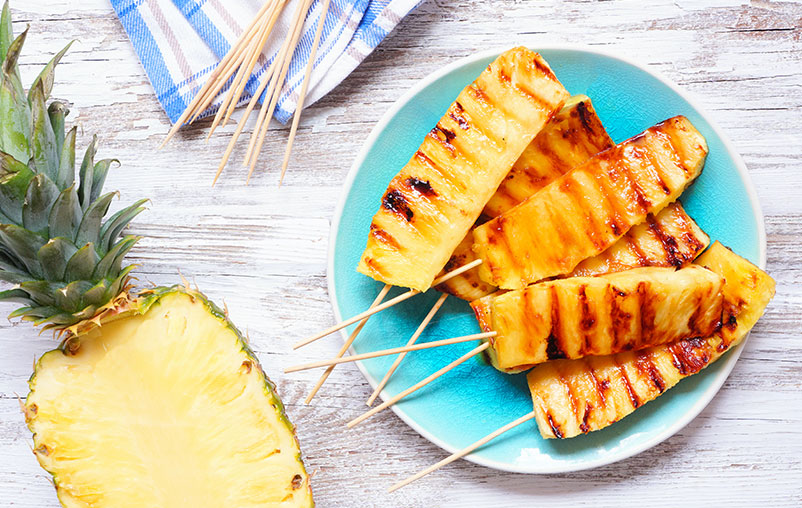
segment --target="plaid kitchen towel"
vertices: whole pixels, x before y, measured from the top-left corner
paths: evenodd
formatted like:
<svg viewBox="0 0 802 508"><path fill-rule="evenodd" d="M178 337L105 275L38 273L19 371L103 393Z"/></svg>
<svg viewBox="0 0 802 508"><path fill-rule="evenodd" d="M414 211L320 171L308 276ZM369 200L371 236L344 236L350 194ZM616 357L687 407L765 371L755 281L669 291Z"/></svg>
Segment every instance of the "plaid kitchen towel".
<svg viewBox="0 0 802 508"><path fill-rule="evenodd" d="M158 99L171 121L175 122L186 108L195 93L261 7L263 0L110 0L139 57L152 84ZM326 94L348 75L421 0L331 0L315 62L305 105L309 105ZM274 117L283 123L292 117L322 9L321 0L315 0L306 18L302 34L290 65ZM247 102L258 87L261 78L283 42L299 0L291 0L281 14L264 50L264 57L256 66L239 104ZM202 116L214 115L220 103L219 97Z"/></svg>

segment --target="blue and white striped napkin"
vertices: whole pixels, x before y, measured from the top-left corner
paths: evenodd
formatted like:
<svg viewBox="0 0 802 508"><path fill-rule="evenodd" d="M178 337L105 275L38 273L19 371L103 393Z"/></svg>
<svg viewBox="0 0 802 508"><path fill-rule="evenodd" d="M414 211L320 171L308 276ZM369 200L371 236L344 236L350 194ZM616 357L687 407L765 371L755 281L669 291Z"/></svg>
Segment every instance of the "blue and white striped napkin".
<svg viewBox="0 0 802 508"><path fill-rule="evenodd" d="M209 75L256 14L264 0L110 0L142 63L158 98L171 122L176 121ZM305 103L309 105L326 94L345 78L421 0L331 0ZM321 0L316 0L309 12L273 117L283 123L292 117L317 26L322 10ZM291 0L280 16L242 97L240 104L247 102L258 87L261 78L283 42L299 0ZM219 97L202 116L214 114L219 106Z"/></svg>

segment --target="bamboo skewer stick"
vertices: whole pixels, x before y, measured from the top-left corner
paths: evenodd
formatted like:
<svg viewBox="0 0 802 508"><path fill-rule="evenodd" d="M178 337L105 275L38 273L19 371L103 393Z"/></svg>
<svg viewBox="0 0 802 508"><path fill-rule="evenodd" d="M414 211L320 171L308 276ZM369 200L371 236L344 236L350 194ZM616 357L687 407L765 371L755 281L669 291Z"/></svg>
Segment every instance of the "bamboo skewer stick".
<svg viewBox="0 0 802 508"><path fill-rule="evenodd" d="M534 418L536 413L533 411L500 428L481 439L424 470L402 481L397 483L388 489L388 492L393 492L426 475L468 454L502 434Z"/></svg>
<svg viewBox="0 0 802 508"><path fill-rule="evenodd" d="M338 353L337 357L342 357L348 350L369 319L369 316L362 320L359 324L353 331ZM327 368L315 385L305 400L305 404L309 404L319 390L327 379L335 367L333 364ZM371 307L378 305L384 298L391 288L392 286L386 283L372 304Z"/></svg>
<svg viewBox="0 0 802 508"><path fill-rule="evenodd" d="M250 166L248 172L247 181L249 181L254 171L257 160L256 155L261 152L265 137L267 133L270 119L272 116L280 96L280 91L286 77L292 58L294 52L301 34L304 21L304 13L308 11L313 0L305 0L299 4L296 14L296 24L292 39L289 46L291 49L288 53L282 66L277 80L278 86L270 101L266 114L264 116L260 115L262 121L262 125L255 129L246 155L245 164ZM267 100L263 105L263 110L267 102Z"/></svg>
<svg viewBox="0 0 802 508"><path fill-rule="evenodd" d="M347 427L351 428L368 418L395 404L402 399L440 377L456 367L490 347L490 342L485 342L469 352L412 386L403 391L379 405L364 413L360 416L347 423Z"/></svg>
<svg viewBox="0 0 802 508"><path fill-rule="evenodd" d="M298 98L292 124L285 151L279 182L280 187L288 166L293 143L297 130L310 80L311 73L314 66L317 51L320 41L330 5L330 0L323 0L322 12L318 24L304 76Z"/></svg>
<svg viewBox="0 0 802 508"><path fill-rule="evenodd" d="M336 358L294 366L285 369L284 373L290 373L299 371L357 361L412 351L427 349L454 344L494 337L498 332L492 331L436 341L388 349L356 355Z"/></svg>
<svg viewBox="0 0 802 508"><path fill-rule="evenodd" d="M408 346L414 344L428 325L448 297L448 293L443 293L435 303L427 315L413 334L407 343ZM365 404L370 407L386 385L392 375L406 356L406 353L403 353L398 356L381 381L377 386Z"/></svg>
<svg viewBox="0 0 802 508"><path fill-rule="evenodd" d="M257 25L264 15L270 5L268 1L263 6L240 37L230 49L195 96L184 112L175 123L162 143L160 149L168 142L191 116L190 123L195 120L200 113L205 110L220 90L226 84L227 79L217 79L221 76L229 76L228 72L247 46L247 42L253 35L257 29Z"/></svg>
<svg viewBox="0 0 802 508"><path fill-rule="evenodd" d="M292 349L297 349L365 318L395 305L420 293L418 290L412 289L372 309L369 309L353 317L343 321L317 334L296 343ZM451 271L434 280L431 286L436 286L473 268L480 265L482 260L478 259Z"/></svg>

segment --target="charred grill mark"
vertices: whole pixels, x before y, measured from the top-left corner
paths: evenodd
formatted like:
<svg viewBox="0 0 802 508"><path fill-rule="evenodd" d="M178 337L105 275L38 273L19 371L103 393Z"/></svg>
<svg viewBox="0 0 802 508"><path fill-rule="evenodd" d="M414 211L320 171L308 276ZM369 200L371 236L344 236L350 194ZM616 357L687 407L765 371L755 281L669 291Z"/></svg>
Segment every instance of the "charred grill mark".
<svg viewBox="0 0 802 508"><path fill-rule="evenodd" d="M372 271L377 274L382 278L386 278L387 276L386 272L383 269L381 263L377 260L373 258L369 257L364 257L363 261L370 269Z"/></svg>
<svg viewBox="0 0 802 508"><path fill-rule="evenodd" d="M649 353L639 353L636 361L636 365L639 371L645 375L643 376L648 376L654 386L658 389L659 393L663 393L666 389L664 381L659 371L651 358Z"/></svg>
<svg viewBox="0 0 802 508"><path fill-rule="evenodd" d="M592 120L592 115L587 106L586 101L580 101L576 106L576 110L584 129L591 133L595 131L594 127Z"/></svg>
<svg viewBox="0 0 802 508"><path fill-rule="evenodd" d="M565 386L568 396L569 401L571 406L572 413L574 414L575 419L579 419L578 408L578 404L575 393L572 389L571 385L567 382L561 374L559 376L559 381Z"/></svg>
<svg viewBox="0 0 802 508"><path fill-rule="evenodd" d="M406 197L401 192L396 189L390 189L385 195L383 199L382 204L385 209L405 218L408 223L414 218L414 213L410 207Z"/></svg>
<svg viewBox="0 0 802 508"><path fill-rule="evenodd" d="M583 357L587 352L591 350L590 337L587 332L595 325L595 319L593 315L590 311L589 305L586 293L586 285L579 285L578 293L579 297L581 318L580 322L583 332L584 340L580 353Z"/></svg>
<svg viewBox="0 0 802 508"><path fill-rule="evenodd" d="M623 331L630 328L630 320L633 318L631 314L622 310L617 299L625 299L628 294L611 285L607 288L611 295L611 322L613 341L612 346L613 350L620 350L620 336Z"/></svg>
<svg viewBox="0 0 802 508"><path fill-rule="evenodd" d="M419 179L415 177L410 177L405 180L406 187L414 190L420 194L427 197L437 197L438 195L436 191L432 187L429 180L424 181Z"/></svg>
<svg viewBox="0 0 802 508"><path fill-rule="evenodd" d="M587 370L589 374L593 381L596 392L600 402L602 408L606 407L606 390L609 383L604 387L596 375L595 371L589 362L585 361L585 365L587 366Z"/></svg>
<svg viewBox="0 0 802 508"><path fill-rule="evenodd" d="M648 266L651 264L648 258L640 248L636 237L628 232L626 236L627 240L627 244L631 253L637 258L637 266L644 267Z"/></svg>
<svg viewBox="0 0 802 508"><path fill-rule="evenodd" d="M556 77L553 72L548 66L541 58L539 54L536 57L532 59L532 63L537 70L541 73L546 76L551 80L556 81Z"/></svg>
<svg viewBox="0 0 802 508"><path fill-rule="evenodd" d="M451 142L456 138L456 134L452 131L443 127L438 123L429 133L427 136L438 142L450 153L452 157L456 157L456 147Z"/></svg>
<svg viewBox="0 0 802 508"><path fill-rule="evenodd" d="M470 123L462 116L461 111L461 107L459 111L449 111L449 116L453 121L457 123L462 130L468 130L470 127Z"/></svg>
<svg viewBox="0 0 802 508"><path fill-rule="evenodd" d="M579 210L585 211L585 226L583 229L584 236L594 245L598 252L604 250L608 245L605 238L601 238L596 232L603 229L597 225L592 213L586 212L590 208L585 201L586 197L583 192L581 184L569 175L568 177L562 179L560 187L564 195L570 202L574 206ZM557 232L561 232L564 229L560 227ZM566 245L570 245L566 239Z"/></svg>
<svg viewBox="0 0 802 508"><path fill-rule="evenodd" d="M548 422L551 430L554 436L559 439L562 439L564 436L560 428L556 423L551 413L547 411L546 416Z"/></svg>
<svg viewBox="0 0 802 508"><path fill-rule="evenodd" d="M659 124L649 130L653 135L662 139L670 146L672 152L676 156L671 158L683 172L686 176L690 176L690 169L682 159L682 153L674 142L673 137L663 129L670 124L674 129L679 130L686 131L678 117L674 117Z"/></svg>
<svg viewBox="0 0 802 508"><path fill-rule="evenodd" d="M509 83L511 80L509 76L505 71L504 69L500 67L498 71L498 75L500 80L504 82Z"/></svg>
<svg viewBox="0 0 802 508"><path fill-rule="evenodd" d="M548 360L555 359L566 358L565 353L561 347L559 308L559 304L556 285L551 285L550 289L551 307L551 329L547 341L547 348L546 352Z"/></svg>
<svg viewBox="0 0 802 508"><path fill-rule="evenodd" d="M397 241L390 233L374 224L375 223L371 223L370 228L370 232L371 236L379 242L396 250L401 250L401 245Z"/></svg>
<svg viewBox="0 0 802 508"><path fill-rule="evenodd" d="M643 190L638 183L631 170L628 164L624 163L619 166L628 182L628 185L635 195L637 203L643 212L646 212L651 207L651 203L647 198ZM640 153L638 149L633 149L631 153Z"/></svg>
<svg viewBox="0 0 802 508"><path fill-rule="evenodd" d="M676 342L669 346L669 350L672 355L672 363L681 375L685 376L697 373L708 364L710 357L704 349L705 339L698 338L684 339Z"/></svg>
<svg viewBox="0 0 802 508"><path fill-rule="evenodd" d="M637 290L640 312L640 328L641 333L635 339L635 344L636 349L646 345L652 345L655 333L655 319L656 315L652 303L649 290L649 284L643 280L637 285Z"/></svg>
<svg viewBox="0 0 802 508"><path fill-rule="evenodd" d="M639 399L632 386L631 382L627 376L625 368L621 365L616 362L615 365L620 374L627 392L629 398L634 408L636 409L640 407L641 403Z"/></svg>
<svg viewBox="0 0 802 508"><path fill-rule="evenodd" d="M649 214L646 219L649 228L654 234L660 243L664 253L666 254L666 260L669 265L679 268L686 264L690 259L686 258L681 251L678 246L676 239L672 236L664 231L659 223L652 214Z"/></svg>
<svg viewBox="0 0 802 508"><path fill-rule="evenodd" d="M590 403L586 403L584 412L580 426L580 430L584 433L587 434L589 431L588 421L593 407Z"/></svg>
<svg viewBox="0 0 802 508"><path fill-rule="evenodd" d="M473 96L475 100L485 106L490 105L490 99L481 87L475 82L468 87L473 93Z"/></svg>

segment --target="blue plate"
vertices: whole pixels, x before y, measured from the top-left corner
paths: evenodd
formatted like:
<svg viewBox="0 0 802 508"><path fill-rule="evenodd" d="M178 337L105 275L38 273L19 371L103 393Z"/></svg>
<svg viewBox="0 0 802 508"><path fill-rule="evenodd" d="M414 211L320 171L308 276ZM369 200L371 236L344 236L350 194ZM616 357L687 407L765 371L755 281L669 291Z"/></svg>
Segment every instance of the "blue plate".
<svg viewBox="0 0 802 508"><path fill-rule="evenodd" d="M708 141L710 152L702 175L680 198L688 212L709 235L764 268L765 264L765 234L759 204L743 163L723 134L692 100L673 84L640 65L612 55L585 48L533 48L544 56L558 77L571 94L587 94L614 141L620 142L678 113L687 116ZM422 80L394 104L374 128L351 169L333 222L329 255L329 290L337 320L355 315L369 307L383 285L355 271L367 239L369 225L389 181L408 160L463 87L470 83L501 51L491 51L464 58ZM542 439L533 420L505 434L468 456L468 460L498 469L527 473L550 473L582 470L618 461L652 447L677 432L705 407L722 385L742 350L742 344L703 372L684 381L664 395L607 429L564 441ZM500 373L479 359L472 359L393 407L398 416L429 440L450 452L463 448L492 431L533 410L524 375L512 376ZM352 348L356 354L405 344L439 295L433 289L377 315L370 320ZM468 343L409 353L382 394L383 399L395 395L476 346ZM421 338L422 342L476 333L480 331L467 302L450 297ZM373 387L381 379L395 357L385 357L358 364ZM402 292L395 287L390 296Z"/></svg>

